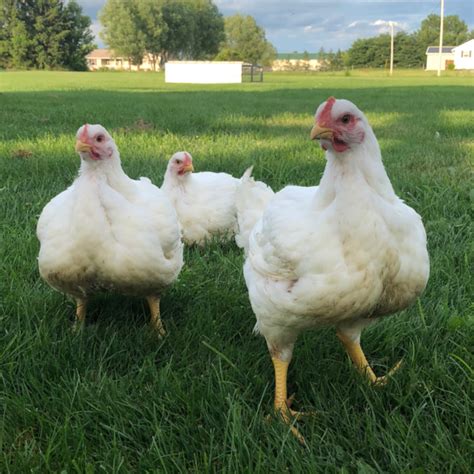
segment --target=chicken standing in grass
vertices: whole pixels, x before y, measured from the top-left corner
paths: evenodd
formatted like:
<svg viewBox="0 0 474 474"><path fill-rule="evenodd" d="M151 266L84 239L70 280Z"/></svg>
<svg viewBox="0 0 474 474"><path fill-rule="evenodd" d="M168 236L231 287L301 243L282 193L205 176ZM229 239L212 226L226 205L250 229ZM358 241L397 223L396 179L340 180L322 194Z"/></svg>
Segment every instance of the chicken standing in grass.
<svg viewBox="0 0 474 474"><path fill-rule="evenodd" d="M226 173L202 172L194 173L192 157L188 152L176 152L169 161L163 182L162 189L167 195L175 207L182 229L184 242L189 245L195 244L202 245L208 240L215 236L221 237L225 240L232 238L235 234L237 229L237 217L235 201L235 194L239 180Z"/></svg>
<svg viewBox="0 0 474 474"><path fill-rule="evenodd" d="M297 412L290 410L287 398L287 369L292 357L293 347L300 332L325 325L334 325L339 338L357 369L373 383L384 383L385 377L376 377L360 346L361 331L378 317L402 310L412 303L425 288L429 273L429 259L426 246L426 235L420 216L396 196L382 163L378 142L364 114L351 102L331 97L317 109L311 139L318 139L326 153L327 164L318 188L312 192L296 193L292 187L283 189L271 199L250 234L244 272L252 307L257 319L256 330L265 337L273 362L275 374L275 390L274 407L288 424ZM292 431L302 441L301 435L293 425Z"/></svg>
<svg viewBox="0 0 474 474"><path fill-rule="evenodd" d="M183 264L183 247L180 237L180 229L175 210L164 193L146 178L131 180L122 169L117 145L103 126L86 124L77 131L76 150L81 158L79 176L70 187L51 200L43 210L38 222L37 233L41 246L38 259L40 274L52 287L75 298L77 305L76 322L82 323L85 319L87 301L94 292L109 291L147 298L150 307L152 324L163 335L159 306L160 296L167 286L175 281Z"/></svg>

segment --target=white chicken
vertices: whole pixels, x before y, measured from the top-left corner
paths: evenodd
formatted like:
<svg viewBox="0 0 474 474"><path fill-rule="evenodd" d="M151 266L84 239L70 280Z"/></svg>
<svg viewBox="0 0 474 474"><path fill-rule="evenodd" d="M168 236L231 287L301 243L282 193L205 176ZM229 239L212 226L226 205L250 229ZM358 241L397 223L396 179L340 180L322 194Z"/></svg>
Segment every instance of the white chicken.
<svg viewBox="0 0 474 474"><path fill-rule="evenodd" d="M232 238L237 230L237 217L235 201L235 194L239 180L226 173L202 172L194 173L192 157L187 151L175 153L169 161L161 189L166 193L176 210L182 229L184 243L189 245L196 244L201 245L214 236L220 237L224 240Z"/></svg>
<svg viewBox="0 0 474 474"><path fill-rule="evenodd" d="M75 298L77 304L76 323L85 322L87 300L91 294L104 290L147 298L151 313L151 322L160 334L164 333L160 316L159 299L164 289L176 279L183 264L183 245L180 238L180 229L175 210L164 193L147 178L132 180L123 171L117 146L105 128L100 125L84 125L77 132L76 150L82 158L79 175L70 187L55 197L45 206L38 221L37 234L41 245L38 259L40 274L52 287Z"/></svg>
<svg viewBox="0 0 474 474"><path fill-rule="evenodd" d="M246 252L248 248L249 235L255 224L261 216L264 209L275 195L270 186L260 181L255 181L251 174L254 166L250 166L245 172L237 188L236 197L236 204L238 224L238 230L235 236L236 244Z"/></svg>
<svg viewBox="0 0 474 474"><path fill-rule="evenodd" d="M425 232L420 216L396 196L383 165L377 140L364 114L350 101L331 98L317 108L311 139L318 139L326 153L327 164L318 188L312 192L297 192L291 187L283 189L271 200L250 234L244 274L252 307L257 319L256 330L265 337L275 370L275 389L274 406L285 422L290 423L291 416L298 413L289 409L287 398L287 371L298 334L305 330L326 325L335 325L338 336L357 369L373 383L382 383L387 379L375 376L359 344L362 329L379 317L402 310L412 303L424 290L429 276L429 262ZM293 426L292 431L302 441L299 431Z"/></svg>

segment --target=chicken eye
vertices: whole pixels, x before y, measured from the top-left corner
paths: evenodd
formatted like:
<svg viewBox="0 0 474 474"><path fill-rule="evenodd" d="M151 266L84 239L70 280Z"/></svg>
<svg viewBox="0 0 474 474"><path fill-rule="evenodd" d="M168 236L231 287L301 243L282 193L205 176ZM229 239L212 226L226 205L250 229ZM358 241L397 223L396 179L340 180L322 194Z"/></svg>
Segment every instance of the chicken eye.
<svg viewBox="0 0 474 474"><path fill-rule="evenodd" d="M105 137L103 135L99 135L96 137L96 141L100 143L101 142L103 142Z"/></svg>
<svg viewBox="0 0 474 474"><path fill-rule="evenodd" d="M177 159L176 162L176 164L179 164L177 165L181 164L181 160Z"/></svg>
<svg viewBox="0 0 474 474"><path fill-rule="evenodd" d="M349 114L345 114L341 119L341 122L344 124L348 124L350 122L350 118L351 118Z"/></svg>

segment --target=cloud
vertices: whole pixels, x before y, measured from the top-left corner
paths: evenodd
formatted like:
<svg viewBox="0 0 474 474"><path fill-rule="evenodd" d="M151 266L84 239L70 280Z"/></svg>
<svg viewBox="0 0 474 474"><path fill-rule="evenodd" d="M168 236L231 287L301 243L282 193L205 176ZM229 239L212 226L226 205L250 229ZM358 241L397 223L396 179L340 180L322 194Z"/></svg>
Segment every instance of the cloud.
<svg viewBox="0 0 474 474"><path fill-rule="evenodd" d="M346 49L358 38L369 37L388 31L387 23L377 23L392 21L396 22L398 31L403 30L409 32L418 29L422 20L430 13L439 14L439 0L264 0L213 0L225 17L237 13L253 16L259 25L265 28L266 36L280 52L297 51L317 51L322 47L327 50ZM457 14L467 23L470 29L474 29L474 11L471 0L458 0L445 3L446 15ZM105 5L105 0L77 0L96 24L97 12Z"/></svg>

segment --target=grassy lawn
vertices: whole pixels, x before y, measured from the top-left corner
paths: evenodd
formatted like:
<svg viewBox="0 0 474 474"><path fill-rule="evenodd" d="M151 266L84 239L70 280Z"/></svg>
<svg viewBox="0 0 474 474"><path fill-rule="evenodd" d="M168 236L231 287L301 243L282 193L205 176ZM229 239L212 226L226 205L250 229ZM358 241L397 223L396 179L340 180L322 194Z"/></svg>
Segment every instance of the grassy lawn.
<svg viewBox="0 0 474 474"><path fill-rule="evenodd" d="M474 321L472 301L472 176L474 148L473 76L452 74L439 78L419 72L388 78L385 73L319 74L267 74L264 83L218 86L166 85L162 74L122 73L0 72L0 203L1 207L0 354L0 472L211 472L472 473L474 454L472 434ZM265 421L272 409L273 371L264 339L251 334L255 321L242 277L242 254L234 244L185 250L186 264L177 283L162 298L162 316L169 335L161 342L150 332L146 302L118 296L98 296L91 304L88 325L80 335L70 332L74 303L47 286L39 277L36 260L39 245L35 236L36 220L44 205L73 181L80 162L74 151L75 132L83 122L101 123L113 134L120 149L124 170L132 177L147 176L160 185L169 156L182 148L192 152L196 170L226 171L238 176L252 163L255 176L277 189L287 184L317 185L325 165L323 152L308 139L315 107L330 95L354 101L367 115L380 142L385 165L397 193L422 215L428 235L432 274L426 291L416 305L367 329L362 340L368 357L381 373L402 356L405 364L386 388L372 389L354 372L332 328L303 335L297 344L289 375L289 393L295 392L297 409L317 410L317 416L299 425L310 449L302 448L282 423Z"/></svg>

